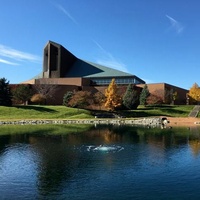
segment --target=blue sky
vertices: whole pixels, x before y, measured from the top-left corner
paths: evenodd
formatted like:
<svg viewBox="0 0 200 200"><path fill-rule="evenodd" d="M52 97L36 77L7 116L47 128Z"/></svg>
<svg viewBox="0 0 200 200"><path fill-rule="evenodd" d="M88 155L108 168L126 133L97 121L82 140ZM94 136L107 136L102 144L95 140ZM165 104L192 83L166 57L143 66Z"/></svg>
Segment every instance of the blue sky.
<svg viewBox="0 0 200 200"><path fill-rule="evenodd" d="M89 0L0 0L0 78L4 77L11 83L18 83L30 79L42 71L42 63L43 49L49 39L61 44L75 55L81 59L97 63L133 74L143 79L148 83L168 83L182 88L189 89L195 82L200 85L200 1L198 0Z"/></svg>

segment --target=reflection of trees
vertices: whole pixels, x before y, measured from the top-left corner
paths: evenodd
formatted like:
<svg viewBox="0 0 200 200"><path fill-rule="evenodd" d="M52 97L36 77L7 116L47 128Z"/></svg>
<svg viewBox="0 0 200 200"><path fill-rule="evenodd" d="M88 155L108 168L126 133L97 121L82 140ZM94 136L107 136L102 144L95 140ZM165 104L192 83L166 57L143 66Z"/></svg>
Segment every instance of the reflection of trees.
<svg viewBox="0 0 200 200"><path fill-rule="evenodd" d="M4 135L0 136L0 152L5 149L6 146L10 144L21 143L22 143L26 142L27 136L28 135L25 134L21 135Z"/></svg>
<svg viewBox="0 0 200 200"><path fill-rule="evenodd" d="M0 140L0 150L5 148L5 144L14 143L29 143L35 154L34 158L39 167L37 168L38 174L38 189L41 196L46 196L51 195L52 192L57 192L69 185L71 185L75 176L87 174L84 170L88 170L87 165L94 165L94 169L89 173L93 173L94 177L100 176L103 170L108 169L112 170L116 163L117 162L121 162L121 156L127 156L127 159L123 162L127 162L127 166L131 165L132 170L140 165L136 162L144 161L148 157L150 162L154 161L156 163L166 158L167 149L173 148L183 144L184 145L189 143L195 155L199 154L200 150L200 145L199 134L192 135L192 130L184 129L160 129L154 128L150 129L131 126L108 126L100 125L88 131L79 133L75 131L72 133L64 135L51 135L51 136L39 134L25 135L27 134L19 135L5 136L4 140ZM139 150L137 145L132 145L135 152L131 151L122 151L117 155L119 159L116 159L116 154L104 154L107 156L102 156L97 159L91 156L92 154L86 154L87 151L81 151L82 145L99 145L101 144L118 144L124 146L127 144L139 144ZM149 151L143 150L144 146ZM141 150L141 153L136 152Z"/></svg>
<svg viewBox="0 0 200 200"><path fill-rule="evenodd" d="M6 145L9 144L10 136L0 136L0 155L2 151L3 152L5 148Z"/></svg>
<svg viewBox="0 0 200 200"><path fill-rule="evenodd" d="M192 151L195 157L196 156L200 154L200 132L199 128L196 127L192 127L190 131L191 131L192 134L190 136L189 144Z"/></svg>
<svg viewBox="0 0 200 200"><path fill-rule="evenodd" d="M188 144L189 139L188 134L189 136L189 130L185 128L186 129L181 128L175 129L162 129L162 130L158 128L149 129L145 128L141 128L137 130L137 133L139 137L140 143L145 143L149 144L150 149L153 155L156 155L156 153L161 155L162 154L164 155L167 149L176 147L182 145Z"/></svg>
<svg viewBox="0 0 200 200"><path fill-rule="evenodd" d="M199 155L200 151L200 140L190 140L189 143L191 149L194 155L195 156Z"/></svg>
<svg viewBox="0 0 200 200"><path fill-rule="evenodd" d="M65 137L56 136L40 137L34 137L30 137L30 142L34 143L34 147L37 152L39 161L38 168L38 187L40 194L45 196L49 194L54 191L58 191L62 189L64 183L66 184L74 175L76 170L80 168L88 161L81 162L81 155L77 151L73 151L73 146L68 146L66 143Z"/></svg>
<svg viewBox="0 0 200 200"><path fill-rule="evenodd" d="M109 126L101 125L103 126L100 125L95 128L82 134L86 141L89 142L91 141L91 143L96 144L108 144L125 142L129 143L133 141L133 140L137 140L138 142L138 137L136 131L135 133L135 128L128 126L127 126L107 125Z"/></svg>
<svg viewBox="0 0 200 200"><path fill-rule="evenodd" d="M82 133L70 134L62 136L33 136L33 135L29 137L29 141L34 147L39 159L38 164L38 189L41 195L46 196L52 192L52 190L57 191L61 190L68 182L70 182L77 173L77 170L80 174L80 171L85 169L85 165L92 162L89 157L85 157L85 154L80 152L79 150L74 150L74 147L81 147L83 144L92 145L109 144L124 141L130 142L133 135L128 132L126 133L124 128L102 127L103 128L98 128L88 131ZM106 167L107 166L111 168L113 164L113 154L108 154L105 158Z"/></svg>

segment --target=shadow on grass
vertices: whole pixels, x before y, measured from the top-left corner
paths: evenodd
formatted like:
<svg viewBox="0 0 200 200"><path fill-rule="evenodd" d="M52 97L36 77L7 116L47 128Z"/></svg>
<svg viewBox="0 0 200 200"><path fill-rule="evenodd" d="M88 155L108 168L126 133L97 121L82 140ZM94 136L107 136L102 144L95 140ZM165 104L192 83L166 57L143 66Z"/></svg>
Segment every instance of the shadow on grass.
<svg viewBox="0 0 200 200"><path fill-rule="evenodd" d="M151 105L149 105L145 107L138 107L137 110L153 110L158 109L156 110L161 109L159 110L167 109L171 109L175 108L175 106L167 105L153 105L155 106Z"/></svg>
<svg viewBox="0 0 200 200"><path fill-rule="evenodd" d="M153 113L149 113L144 111L134 112L123 111L119 113L120 115L128 118L135 117L150 117L157 116L160 114Z"/></svg>
<svg viewBox="0 0 200 200"><path fill-rule="evenodd" d="M46 107L41 106L43 107L37 106L13 106L13 107L26 110L33 110L41 112L57 113L55 112L58 112L54 110Z"/></svg>
<svg viewBox="0 0 200 200"><path fill-rule="evenodd" d="M134 112L134 110L130 111L127 110L121 111L118 113L122 116L131 117L147 117L162 116L164 116L162 115L170 117L175 116L188 116L189 112L188 110L183 110L181 107L179 110L179 106L169 106L165 105L163 106L148 106L136 109Z"/></svg>
<svg viewBox="0 0 200 200"><path fill-rule="evenodd" d="M183 116L184 115L188 115L189 113L187 111L181 110L167 109L162 109L162 111L168 114L168 116L174 115L174 114Z"/></svg>

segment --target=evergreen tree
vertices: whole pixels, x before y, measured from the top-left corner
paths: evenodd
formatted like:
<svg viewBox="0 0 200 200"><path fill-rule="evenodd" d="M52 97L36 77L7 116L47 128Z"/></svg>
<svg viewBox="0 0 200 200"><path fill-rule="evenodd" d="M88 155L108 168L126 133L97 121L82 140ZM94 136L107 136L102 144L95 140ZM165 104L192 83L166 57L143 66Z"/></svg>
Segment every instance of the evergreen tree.
<svg viewBox="0 0 200 200"><path fill-rule="evenodd" d="M1 78L0 81L0 106L11 106L12 104L12 99L11 101L12 97L11 92L9 85L9 80L8 82L5 78Z"/></svg>
<svg viewBox="0 0 200 200"><path fill-rule="evenodd" d="M68 106L68 103L71 99L73 95L73 92L71 91L69 91L64 95L63 100L63 105Z"/></svg>
<svg viewBox="0 0 200 200"><path fill-rule="evenodd" d="M108 87L105 91L105 95L106 99L105 102L105 107L109 110L113 111L114 110L118 107L121 106L121 98L118 94L118 90L117 85L115 82L115 79L112 79L112 80Z"/></svg>
<svg viewBox="0 0 200 200"><path fill-rule="evenodd" d="M146 106L147 102L147 99L150 94L149 90L147 85L145 83L144 87L141 92L140 97L140 105L142 105Z"/></svg>
<svg viewBox="0 0 200 200"><path fill-rule="evenodd" d="M129 84L123 97L123 104L126 109L136 109L138 107L139 103L139 92L137 90L136 86L132 85L133 84Z"/></svg>

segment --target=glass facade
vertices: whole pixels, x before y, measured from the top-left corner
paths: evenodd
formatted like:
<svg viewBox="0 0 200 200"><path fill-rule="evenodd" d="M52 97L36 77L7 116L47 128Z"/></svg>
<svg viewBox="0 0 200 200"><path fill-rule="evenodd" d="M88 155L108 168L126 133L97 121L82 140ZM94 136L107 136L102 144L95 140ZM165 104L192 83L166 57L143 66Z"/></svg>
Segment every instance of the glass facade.
<svg viewBox="0 0 200 200"><path fill-rule="evenodd" d="M116 78L115 76L115 80L116 84L120 85L127 84L125 85L130 84L142 84L145 83L140 81L134 77L128 77L124 78L126 77L122 78L124 77ZM111 81L114 78L95 78L90 80L93 82L90 84L95 85L109 85Z"/></svg>

